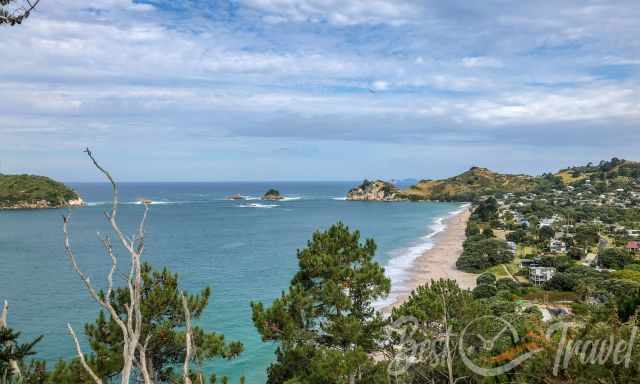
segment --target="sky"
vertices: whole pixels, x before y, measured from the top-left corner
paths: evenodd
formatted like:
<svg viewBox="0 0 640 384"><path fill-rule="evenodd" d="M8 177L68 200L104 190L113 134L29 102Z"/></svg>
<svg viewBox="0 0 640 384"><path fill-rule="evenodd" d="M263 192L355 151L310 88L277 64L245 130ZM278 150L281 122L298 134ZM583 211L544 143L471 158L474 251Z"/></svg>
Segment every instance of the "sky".
<svg viewBox="0 0 640 384"><path fill-rule="evenodd" d="M41 0L38 10L19 27L0 26L0 172L44 174L64 181L95 181L101 178L81 150L87 146L120 181L351 180L369 179L436 178L452 176L475 165L503 172L535 174L613 157L640 159L640 1L630 1L306 0Z"/></svg>

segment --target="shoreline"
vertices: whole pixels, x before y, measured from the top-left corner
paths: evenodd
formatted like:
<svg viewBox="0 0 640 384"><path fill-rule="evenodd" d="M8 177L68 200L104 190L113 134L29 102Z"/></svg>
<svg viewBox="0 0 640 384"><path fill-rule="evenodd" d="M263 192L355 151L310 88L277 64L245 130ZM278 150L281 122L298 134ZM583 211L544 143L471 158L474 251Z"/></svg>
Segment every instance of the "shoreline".
<svg viewBox="0 0 640 384"><path fill-rule="evenodd" d="M477 274L468 273L457 269L455 264L462 251L462 245L466 238L465 232L467 223L471 214L470 207L466 206L460 210L443 219L444 229L433 236L433 246L425 251L412 262L408 269L409 275L400 287L393 289L393 300L383 308L383 312L390 312L392 308L396 307L404 303L416 288L427 283L432 280L445 279L455 280L462 289L473 289L476 285Z"/></svg>

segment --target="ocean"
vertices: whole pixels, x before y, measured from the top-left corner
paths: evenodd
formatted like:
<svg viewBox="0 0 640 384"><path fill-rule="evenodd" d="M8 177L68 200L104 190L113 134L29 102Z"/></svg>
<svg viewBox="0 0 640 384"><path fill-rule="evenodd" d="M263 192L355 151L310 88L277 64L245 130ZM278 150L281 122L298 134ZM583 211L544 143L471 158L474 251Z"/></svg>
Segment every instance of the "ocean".
<svg viewBox="0 0 640 384"><path fill-rule="evenodd" d="M159 268L166 266L180 275L182 288L192 292L210 286L213 291L209 304L198 324L206 329L223 333L227 340L241 340L246 351L233 361L217 361L207 365L206 369L214 369L218 376L227 375L235 382L244 375L249 383L264 383L266 369L274 357L274 345L261 341L251 322L250 301L261 301L267 304L285 290L297 268L296 250L304 247L314 231L327 228L338 220L360 231L363 238L373 238L379 247L375 258L385 267L396 289L406 279L412 261L431 246L431 236L444 228L441 220L460 208L461 204L426 202L348 202L343 197L357 182L223 182L215 183L121 183L119 217L122 227L132 234L144 208L138 202L143 198L153 201L148 222L144 260ZM74 357L73 344L65 329L67 321L82 335L83 323L95 320L98 309L71 268L63 248L62 217L66 209L0 211L0 299L10 302L9 325L23 332L25 340L41 334L46 336L37 347L38 357L53 362ZM109 229L102 211L110 208L110 186L105 183L69 183L88 203L87 207L74 210L71 223L72 243L81 267L97 287L104 287L111 261L102 249L96 233L108 233ZM268 188L275 188L288 198L283 201L267 202L258 199ZM225 197L238 193L249 198L245 201L230 201ZM126 261L126 254L120 250L119 255ZM378 306L392 301L391 297Z"/></svg>

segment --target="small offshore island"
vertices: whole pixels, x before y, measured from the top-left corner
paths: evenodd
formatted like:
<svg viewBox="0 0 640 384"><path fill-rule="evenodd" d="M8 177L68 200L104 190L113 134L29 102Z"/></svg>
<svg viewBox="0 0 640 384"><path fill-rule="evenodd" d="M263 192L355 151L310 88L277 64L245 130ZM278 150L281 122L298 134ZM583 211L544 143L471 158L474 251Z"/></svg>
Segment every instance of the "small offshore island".
<svg viewBox="0 0 640 384"><path fill-rule="evenodd" d="M62 183L56 181L44 176L30 175L6 175L0 174L0 209L41 209L85 206L85 204L81 197L73 190Z"/></svg>
<svg viewBox="0 0 640 384"><path fill-rule="evenodd" d="M275 201L281 200L284 199L284 195L283 197L278 190L271 188L273 189L269 189L262 197L262 200Z"/></svg>

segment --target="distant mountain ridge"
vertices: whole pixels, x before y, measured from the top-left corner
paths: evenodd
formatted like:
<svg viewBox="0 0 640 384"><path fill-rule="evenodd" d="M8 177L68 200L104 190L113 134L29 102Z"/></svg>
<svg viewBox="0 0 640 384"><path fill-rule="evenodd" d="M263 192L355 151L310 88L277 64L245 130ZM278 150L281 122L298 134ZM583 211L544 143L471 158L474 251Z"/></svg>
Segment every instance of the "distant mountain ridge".
<svg viewBox="0 0 640 384"><path fill-rule="evenodd" d="M541 191L588 182L598 186L599 190L606 191L631 187L640 189L640 162L614 158L609 161L602 161L596 165L590 163L586 166L572 167L563 169L554 174L549 173L538 176L533 176L521 174L506 174L498 173L482 167L473 167L459 175L445 179L435 180L424 179L405 189L393 191L393 199L452 201L476 201L479 197L499 193L524 193ZM390 200L390 194L386 194L381 200ZM366 200L377 200L371 197Z"/></svg>
<svg viewBox="0 0 640 384"><path fill-rule="evenodd" d="M79 195L73 190L62 183L56 181L44 176L28 175L6 175L0 174L0 209L24 209L47 208L57 208L69 206L79 206L84 204Z"/></svg>

